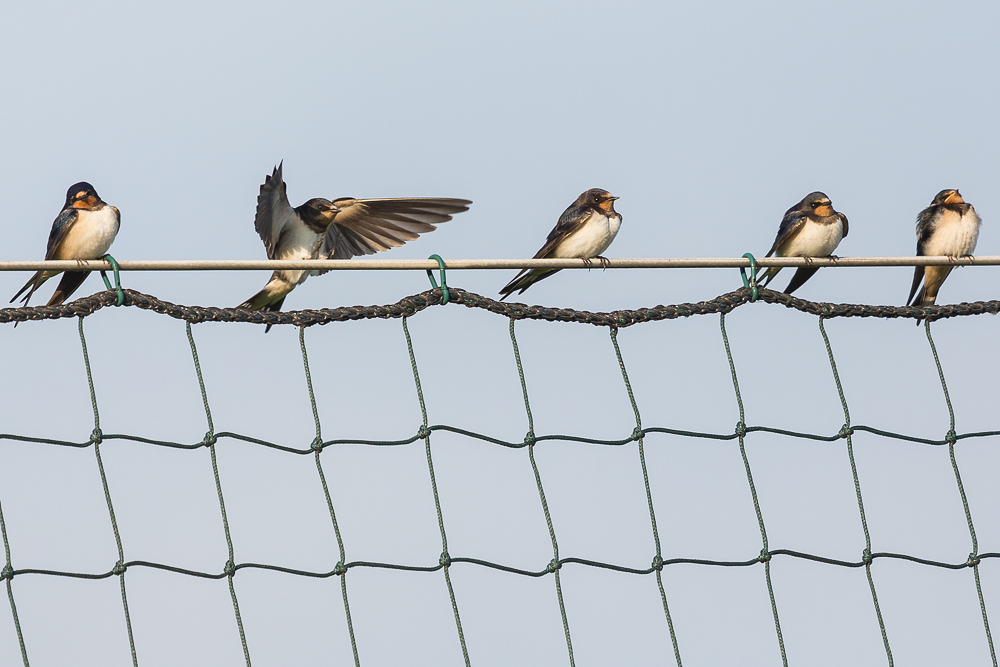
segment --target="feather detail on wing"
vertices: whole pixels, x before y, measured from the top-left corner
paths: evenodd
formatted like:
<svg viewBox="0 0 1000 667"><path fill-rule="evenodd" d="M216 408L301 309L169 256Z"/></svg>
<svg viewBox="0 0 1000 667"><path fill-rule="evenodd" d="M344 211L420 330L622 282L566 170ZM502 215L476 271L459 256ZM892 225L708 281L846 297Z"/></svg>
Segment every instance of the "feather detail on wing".
<svg viewBox="0 0 1000 667"><path fill-rule="evenodd" d="M801 230L808 218L805 213L797 212L790 214L786 214L781 223L774 243L768 252L764 257L770 257L782 245L788 241Z"/></svg>
<svg viewBox="0 0 1000 667"><path fill-rule="evenodd" d="M572 206L561 215L556 225L547 236L546 242L533 258L536 259L547 258L561 242L585 225L595 213L594 209L588 206Z"/></svg>
<svg viewBox="0 0 1000 667"><path fill-rule="evenodd" d="M276 259L275 254L279 239L286 226L295 214L287 199L286 186L283 180L281 162L261 186L257 202L255 221L255 228L264 243L269 259Z"/></svg>
<svg viewBox="0 0 1000 667"><path fill-rule="evenodd" d="M73 227L79 216L79 210L71 208L62 210L53 223L48 241L45 259L48 260L55 259L55 253L68 233Z"/></svg>
<svg viewBox="0 0 1000 667"><path fill-rule="evenodd" d="M339 210L327 229L320 251L320 258L347 259L354 256L371 254L400 246L419 237L423 233L434 231L437 224L449 221L456 214L467 210L472 201L461 199L427 198L373 199L355 199L345 198L333 201Z"/></svg>

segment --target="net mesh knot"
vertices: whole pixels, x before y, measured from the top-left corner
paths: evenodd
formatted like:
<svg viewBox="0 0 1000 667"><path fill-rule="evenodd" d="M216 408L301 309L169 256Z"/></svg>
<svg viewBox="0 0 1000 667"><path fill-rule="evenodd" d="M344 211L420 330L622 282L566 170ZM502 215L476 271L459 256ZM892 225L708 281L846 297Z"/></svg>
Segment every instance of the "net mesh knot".
<svg viewBox="0 0 1000 667"><path fill-rule="evenodd" d="M217 436L212 432L210 431L206 433L201 442L202 445L211 447L217 443Z"/></svg>
<svg viewBox="0 0 1000 667"><path fill-rule="evenodd" d="M762 563L766 563L770 561L772 557L770 553L768 552L766 548L762 548L757 560Z"/></svg>
<svg viewBox="0 0 1000 667"><path fill-rule="evenodd" d="M838 438L843 439L847 438L853 435L854 431L849 424L844 424L838 433Z"/></svg>
<svg viewBox="0 0 1000 667"><path fill-rule="evenodd" d="M323 443L322 438L318 436L310 443L310 449L316 452L321 452L323 449Z"/></svg>
<svg viewBox="0 0 1000 667"><path fill-rule="evenodd" d="M546 573L554 573L561 568L561 562L557 558L553 558L546 567L545 570Z"/></svg>
<svg viewBox="0 0 1000 667"><path fill-rule="evenodd" d="M236 571L236 567L233 561L231 559L226 562L224 568L224 572L228 577L233 577Z"/></svg>
<svg viewBox="0 0 1000 667"><path fill-rule="evenodd" d="M977 553L973 552L969 556L966 562L966 567L975 567L979 565L981 561L980 557Z"/></svg>
<svg viewBox="0 0 1000 667"><path fill-rule="evenodd" d="M424 439L428 438L431 434L431 430L424 425L421 425L417 432L417 437L420 439Z"/></svg>
<svg viewBox="0 0 1000 667"><path fill-rule="evenodd" d="M871 564L873 560L873 557L871 553L870 549L867 548L863 550L862 559L866 566Z"/></svg>
<svg viewBox="0 0 1000 667"><path fill-rule="evenodd" d="M451 565L452 561L450 555L447 551L443 551L439 558L439 565L443 566L443 567L447 568Z"/></svg>
<svg viewBox="0 0 1000 667"><path fill-rule="evenodd" d="M0 571L0 580L12 579L14 575L14 571L10 564L6 564Z"/></svg>
<svg viewBox="0 0 1000 667"><path fill-rule="evenodd" d="M657 554L653 559L651 564L652 568L656 571L662 571L664 564L663 560L661 555Z"/></svg>
<svg viewBox="0 0 1000 667"><path fill-rule="evenodd" d="M957 435L954 429L950 429L945 437L945 441L950 445L954 445L957 441Z"/></svg>
<svg viewBox="0 0 1000 667"><path fill-rule="evenodd" d="M118 576L124 574L127 569L127 567L120 559L111 570L112 574Z"/></svg>
<svg viewBox="0 0 1000 667"><path fill-rule="evenodd" d="M741 438L745 436L747 431L746 424L742 421L737 423L735 430L735 434Z"/></svg>
<svg viewBox="0 0 1000 667"><path fill-rule="evenodd" d="M90 437L89 442L93 444L101 444L103 441L103 433L99 427L95 427L92 432Z"/></svg>
<svg viewBox="0 0 1000 667"><path fill-rule="evenodd" d="M533 431L528 431L523 440L525 446L532 447L536 442L536 437Z"/></svg>
<svg viewBox="0 0 1000 667"><path fill-rule="evenodd" d="M346 573L348 568L344 565L343 561L339 561L336 565L333 571L334 575L338 576L342 576Z"/></svg>
<svg viewBox="0 0 1000 667"><path fill-rule="evenodd" d="M643 435L643 430L638 426L636 426L633 431L630 439L633 441L638 441L642 439Z"/></svg>

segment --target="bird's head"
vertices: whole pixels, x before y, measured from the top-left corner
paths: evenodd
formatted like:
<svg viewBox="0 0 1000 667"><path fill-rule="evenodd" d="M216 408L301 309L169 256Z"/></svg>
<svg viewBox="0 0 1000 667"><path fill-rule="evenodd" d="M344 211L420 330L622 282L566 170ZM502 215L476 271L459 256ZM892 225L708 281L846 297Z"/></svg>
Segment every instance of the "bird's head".
<svg viewBox="0 0 1000 667"><path fill-rule="evenodd" d="M584 193L582 197L586 204L603 211L607 213L615 213L613 206L614 202L618 197L612 195L605 190L598 188L593 188Z"/></svg>
<svg viewBox="0 0 1000 667"><path fill-rule="evenodd" d="M937 205L951 205L964 203L964 200L957 189L945 189L938 193L932 202L932 206Z"/></svg>
<svg viewBox="0 0 1000 667"><path fill-rule="evenodd" d="M339 211L336 203L324 198L313 198L296 208L296 210L302 218L304 222L312 228L318 231L323 231L329 226Z"/></svg>
<svg viewBox="0 0 1000 667"><path fill-rule="evenodd" d="M819 217L825 217L835 214L831 201L828 196L821 192L816 191L810 194L805 197L796 208L801 211L812 214Z"/></svg>
<svg viewBox="0 0 1000 667"><path fill-rule="evenodd" d="M64 209L70 208L87 209L93 208L100 204L101 200L93 186L86 182L79 182L70 187L67 192Z"/></svg>

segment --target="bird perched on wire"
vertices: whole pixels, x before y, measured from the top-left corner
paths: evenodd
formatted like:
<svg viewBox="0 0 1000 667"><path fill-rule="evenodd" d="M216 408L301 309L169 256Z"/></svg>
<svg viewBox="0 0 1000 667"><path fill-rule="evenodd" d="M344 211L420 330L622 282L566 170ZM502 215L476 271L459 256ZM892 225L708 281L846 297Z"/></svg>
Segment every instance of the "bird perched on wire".
<svg viewBox="0 0 1000 667"><path fill-rule="evenodd" d="M119 230L120 224L120 214L118 209L102 201L93 186L86 182L78 182L68 189L64 206L53 223L47 245L45 260L91 260L101 258L107 253ZM51 306L62 304L86 279L91 271L66 271L46 305ZM58 275L61 271L44 270L36 272L11 300L11 304L27 291L21 303L26 306L35 291L48 279Z"/></svg>
<svg viewBox="0 0 1000 667"><path fill-rule="evenodd" d="M966 203L957 189L945 189L936 195L930 205L919 213L916 223L917 245L917 256L945 256L954 257L971 255L976 247L981 221L971 204ZM934 305L939 289L953 267L949 266L916 266L907 305L922 307ZM924 285L917 293L922 280Z"/></svg>
<svg viewBox="0 0 1000 667"><path fill-rule="evenodd" d="M269 258L287 260L328 259L348 259L354 256L371 254L402 245L436 229L435 225L451 220L455 214L468 210L471 200L446 198L334 199L314 198L295 208L290 207L282 174L283 163L277 166L260 187L255 220L255 227L264 244ZM326 270L280 270L275 272L262 290L238 306L252 310L279 311L288 293L310 276L324 274Z"/></svg>
<svg viewBox="0 0 1000 667"><path fill-rule="evenodd" d="M597 258L605 267L608 260L600 255L610 246L619 230L623 218L614 209L614 201L619 199L603 189L595 188L584 192L560 216L556 225L549 234L543 247L534 255L533 259L554 258L580 258L589 263L590 259ZM533 284L559 271L561 269L522 269L500 292L502 301L515 291L522 293Z"/></svg>
<svg viewBox="0 0 1000 667"><path fill-rule="evenodd" d="M834 210L829 198L823 192L813 192L787 211L784 215L774 242L766 257L774 255L781 257L829 257L848 233L848 220L845 215ZM797 269L784 292L789 295L804 284L819 269L806 266ZM761 276L765 286L773 280L782 267L770 267Z"/></svg>

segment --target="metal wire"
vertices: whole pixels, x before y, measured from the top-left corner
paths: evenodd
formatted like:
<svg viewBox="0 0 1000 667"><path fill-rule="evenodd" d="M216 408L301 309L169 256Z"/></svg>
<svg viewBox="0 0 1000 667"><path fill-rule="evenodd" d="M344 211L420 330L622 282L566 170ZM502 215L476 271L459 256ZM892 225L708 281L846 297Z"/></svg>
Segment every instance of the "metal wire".
<svg viewBox="0 0 1000 667"><path fill-rule="evenodd" d="M257 270L266 271L299 269L334 270L434 270L440 268L436 260L352 259L348 260L135 260L118 262L120 271L232 271ZM984 266L1000 265L1000 256L972 256L960 257L938 256L902 256L898 257L774 257L755 259L759 267L900 267L948 265L961 266L977 265ZM575 259L452 259L443 261L447 270L507 270L529 268L594 269L592 260ZM675 268L749 268L750 260L744 257L734 258L626 258L610 259L600 265L602 269ZM0 271L77 270L113 270L112 264L106 260L0 260Z"/></svg>

